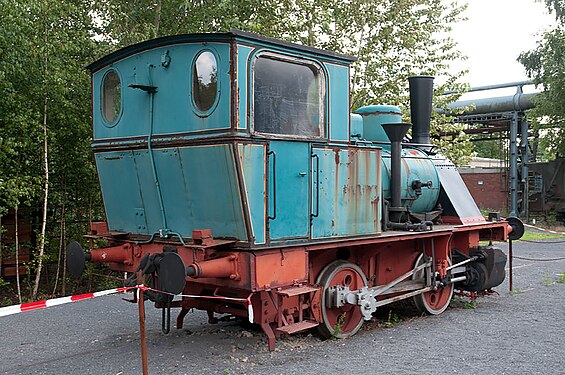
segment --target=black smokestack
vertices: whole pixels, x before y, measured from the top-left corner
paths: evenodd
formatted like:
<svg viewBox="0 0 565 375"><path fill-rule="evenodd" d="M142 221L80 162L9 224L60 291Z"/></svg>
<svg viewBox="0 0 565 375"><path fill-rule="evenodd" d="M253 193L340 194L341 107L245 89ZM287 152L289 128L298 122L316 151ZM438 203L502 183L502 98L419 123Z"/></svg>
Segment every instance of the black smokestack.
<svg viewBox="0 0 565 375"><path fill-rule="evenodd" d="M430 144L430 123L432 107L433 83L434 76L414 76L408 78L409 82L411 115L412 127L412 143L421 144Z"/></svg>

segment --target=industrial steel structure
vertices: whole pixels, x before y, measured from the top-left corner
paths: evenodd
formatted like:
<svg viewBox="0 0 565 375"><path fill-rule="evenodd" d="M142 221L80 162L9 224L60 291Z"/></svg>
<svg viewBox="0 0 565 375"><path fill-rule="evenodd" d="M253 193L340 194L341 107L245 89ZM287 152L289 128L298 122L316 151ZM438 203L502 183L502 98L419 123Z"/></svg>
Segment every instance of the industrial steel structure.
<svg viewBox="0 0 565 375"><path fill-rule="evenodd" d="M510 210L509 216L526 216L528 211L528 163L535 160L535 151L531 151L528 142L528 123L525 111L534 107L533 100L537 93L523 93L523 86L532 85L532 81L520 81L511 83L483 86L470 89L469 92L493 90L505 88L516 87L515 95L458 101L447 105L448 109L454 110L464 108L464 112L456 117L456 122L469 124L469 128L464 131L468 134L488 134L508 132L509 145L508 150L509 176ZM449 133L439 133L443 136L449 136ZM518 145L518 135L521 141ZM519 191L521 195L519 200Z"/></svg>

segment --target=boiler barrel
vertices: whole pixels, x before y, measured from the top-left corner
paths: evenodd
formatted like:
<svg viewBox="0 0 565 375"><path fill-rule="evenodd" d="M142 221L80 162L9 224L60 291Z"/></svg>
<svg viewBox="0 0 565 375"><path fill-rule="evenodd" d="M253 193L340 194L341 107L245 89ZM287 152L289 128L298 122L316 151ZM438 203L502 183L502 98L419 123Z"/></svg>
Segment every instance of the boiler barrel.
<svg viewBox="0 0 565 375"><path fill-rule="evenodd" d="M412 212L429 212L433 210L437 203L440 190L440 184L438 174L432 161L427 154L418 149L409 147L407 148L403 147L402 152L401 195L402 206L409 206ZM390 201L391 197L391 192L390 188L391 182L391 159L389 150L383 149L382 166L382 175L383 197ZM417 196L416 191L411 187L414 180L419 180L424 184L431 181L432 188L422 187L420 196Z"/></svg>

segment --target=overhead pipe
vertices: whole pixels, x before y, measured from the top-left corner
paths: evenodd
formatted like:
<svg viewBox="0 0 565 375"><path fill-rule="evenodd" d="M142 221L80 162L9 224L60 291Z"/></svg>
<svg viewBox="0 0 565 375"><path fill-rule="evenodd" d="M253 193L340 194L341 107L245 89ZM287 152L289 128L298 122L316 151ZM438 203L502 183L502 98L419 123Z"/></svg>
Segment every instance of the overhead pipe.
<svg viewBox="0 0 565 375"><path fill-rule="evenodd" d="M485 98L459 101L451 103L447 105L448 113L455 112L458 108L473 107L473 108L464 111L463 115L475 115L507 112L524 111L534 108L534 104L533 102L538 93L524 93L518 92L514 95L499 97ZM439 108L436 112L444 114L447 112Z"/></svg>
<svg viewBox="0 0 565 375"><path fill-rule="evenodd" d="M485 91L505 88L516 87L521 87L534 84L534 82L530 80L520 81L507 83L487 85L481 86L473 87L464 92L470 92ZM460 93L464 93L456 90L449 90L440 95L448 95Z"/></svg>

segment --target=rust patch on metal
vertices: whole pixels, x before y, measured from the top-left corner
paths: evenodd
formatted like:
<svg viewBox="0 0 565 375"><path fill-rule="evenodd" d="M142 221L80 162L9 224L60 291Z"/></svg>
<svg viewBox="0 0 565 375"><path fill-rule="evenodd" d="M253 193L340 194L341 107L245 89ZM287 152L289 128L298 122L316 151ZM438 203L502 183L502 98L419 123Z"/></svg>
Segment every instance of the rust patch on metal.
<svg viewBox="0 0 565 375"><path fill-rule="evenodd" d="M340 149L336 148L333 148L334 156L336 167L339 165L340 161Z"/></svg>
<svg viewBox="0 0 565 375"><path fill-rule="evenodd" d="M257 285L261 288L272 288L292 284L296 281L306 281L307 259L307 255L304 248L297 248L290 250L282 249L280 252L267 254L256 254L255 274ZM281 258L282 251L284 254L284 259Z"/></svg>

